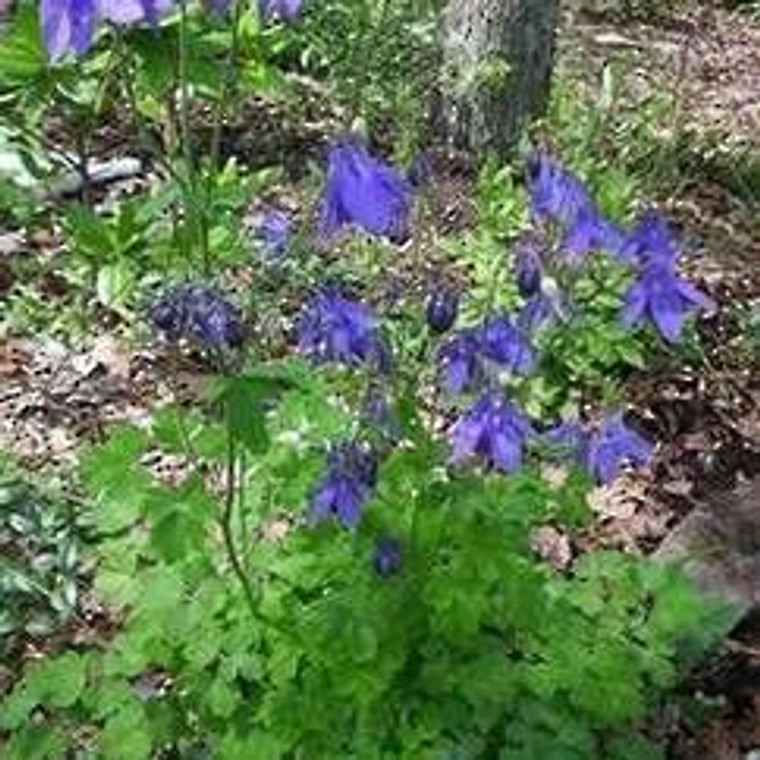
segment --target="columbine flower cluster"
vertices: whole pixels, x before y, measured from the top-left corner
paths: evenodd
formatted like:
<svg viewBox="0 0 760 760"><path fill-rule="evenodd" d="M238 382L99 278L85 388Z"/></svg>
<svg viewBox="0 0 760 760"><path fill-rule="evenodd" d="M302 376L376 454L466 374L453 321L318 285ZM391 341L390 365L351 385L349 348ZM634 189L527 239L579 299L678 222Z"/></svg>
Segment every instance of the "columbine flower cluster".
<svg viewBox="0 0 760 760"><path fill-rule="evenodd" d="M527 441L533 433L533 429L528 419L519 408L504 398L503 394L492 391L479 400L459 421L454 427L452 433L452 462L457 463L462 462L474 455L479 457L489 466L505 472L511 472L520 468L523 462L523 452Z"/></svg>
<svg viewBox="0 0 760 760"><path fill-rule="evenodd" d="M628 233L604 218L580 180L542 153L530 165L529 190L535 229L521 241L516 253L516 287L526 302L516 318L504 313L490 314L481 323L458 330L444 339L436 352L442 383L447 393L476 395L451 430L452 464L459 465L476 458L486 467L509 474L522 466L532 443L557 445L600 483L609 483L626 466L644 466L653 456L654 446L626 424L621 414L613 415L595 427L566 422L540 435L526 413L499 386L504 375L528 376L539 363L530 335L542 324L568 320L572 307L549 272L553 265L577 267L592 251L606 251L638 271L626 299L622 318L631 325L648 318L669 341L678 337L686 314L709 305L709 300L675 273L679 251L665 223L649 213ZM347 142L333 149L322 206L323 232L330 233L347 223L371 233L392 237L407 227L411 185L396 172L369 155L359 142ZM369 308L331 288L318 293L305 309L300 324L300 349L316 362L390 369L389 349ZM355 526L372 490L374 479L365 477L353 458L343 453L332 456L328 470L313 499L312 512L316 517L335 516L343 525ZM459 294L443 287L429 297L424 314L431 334L442 337L452 329L458 317ZM392 543L378 547L375 563L379 573L389 573L400 559L400 548ZM365 415L387 418L385 403L374 397L366 404Z"/></svg>
<svg viewBox="0 0 760 760"><path fill-rule="evenodd" d="M130 27L146 22L154 26L176 7L176 0L40 0L39 12L43 39L51 61L57 62L71 52L81 56L91 48L98 27L103 21L124 27ZM266 23L276 19L286 22L294 22L300 15L304 0L259 0L259 14ZM203 0L208 11L216 15L225 15L229 10L232 0Z"/></svg>
<svg viewBox="0 0 760 760"><path fill-rule="evenodd" d="M371 155L358 137L351 137L337 143L329 153L326 185L321 204L320 215L320 230L323 236L330 237L345 225L353 225L372 235L398 241L403 240L408 234L410 208L413 196L413 186L395 169Z"/></svg>
<svg viewBox="0 0 760 760"><path fill-rule="evenodd" d="M171 289L155 302L151 311L151 318L155 329L170 340L176 341L182 338L194 340L207 348L219 350L237 347L243 342L244 334L242 318L239 311L215 290L203 285L183 285Z"/></svg>
<svg viewBox="0 0 760 760"><path fill-rule="evenodd" d="M580 263L587 254L596 251L616 252L622 243L624 235L617 226L605 219L595 204L581 180L571 172L560 166L546 153L536 153L529 163L528 186L532 218L537 228L541 230L553 225L559 229L560 241L558 252L565 263L572 265Z"/></svg>
<svg viewBox="0 0 760 760"><path fill-rule="evenodd" d="M479 326L462 330L452 336L439 350L439 359L445 388L451 393L459 393L474 389L498 371L504 371L519 375L528 375L533 369L536 362L535 352L524 332L517 327L507 315L496 315L486 319Z"/></svg>
<svg viewBox="0 0 760 760"><path fill-rule="evenodd" d="M651 212L645 213L636 225L627 232L605 218L578 177L562 167L548 153L537 153L529 163L528 180L531 214L536 230L520 244L516 258L516 275L518 288L527 301L521 323L527 329L534 329L545 322L561 320L570 308L557 288L545 287L545 271L553 264L577 267L592 252L608 252L620 261L634 268L636 278L626 295L621 317L624 324L631 327L648 321L669 342L678 341L685 321L690 313L714 308L711 300L678 275L676 267L680 252L665 222Z"/></svg>
<svg viewBox="0 0 760 760"><path fill-rule="evenodd" d="M369 365L386 373L390 368L391 358L389 349L383 337L377 320L368 307L357 301L348 298L335 288L327 288L318 292L304 310L299 323L299 348L303 354L319 364L336 363L350 366Z"/></svg>
<svg viewBox="0 0 760 760"><path fill-rule="evenodd" d="M364 507L370 498L377 481L378 461L374 451L352 440L333 449L329 455L327 472L314 493L311 508L311 516L313 520L320 521L330 517L334 518L346 528L355 528L359 523Z"/></svg>
<svg viewBox="0 0 760 760"><path fill-rule="evenodd" d="M353 367L364 366L371 370L387 373L391 366L391 354L387 343L371 310L362 303L347 297L335 288L325 288L317 293L303 310L298 327L299 351L318 365L329 363ZM316 521L332 517L345 527L353 528L358 525L363 508L370 498L376 482L378 462L376 453L372 448L358 441L353 441L337 447L329 456L327 472L312 497L311 515ZM384 398L377 388L372 388L365 399L363 417L392 440L397 439L396 423ZM393 563L390 559L381 561L381 566L387 570Z"/></svg>
<svg viewBox="0 0 760 760"><path fill-rule="evenodd" d="M716 307L710 299L677 274L676 266L680 253L664 222L653 214L649 213L642 218L621 249L621 254L638 267L638 278L626 295L623 313L624 323L632 326L647 321L654 325L663 337L670 342L679 341L685 320L690 312L702 310L711 311Z"/></svg>
<svg viewBox="0 0 760 760"><path fill-rule="evenodd" d="M652 458L654 451L654 445L624 423L623 416L618 414L604 421L598 429L590 430L575 422L562 423L543 434L543 439L546 444L557 448L564 458L569 458L579 466L584 467L599 483L608 484L617 477L624 465L645 466Z"/></svg>

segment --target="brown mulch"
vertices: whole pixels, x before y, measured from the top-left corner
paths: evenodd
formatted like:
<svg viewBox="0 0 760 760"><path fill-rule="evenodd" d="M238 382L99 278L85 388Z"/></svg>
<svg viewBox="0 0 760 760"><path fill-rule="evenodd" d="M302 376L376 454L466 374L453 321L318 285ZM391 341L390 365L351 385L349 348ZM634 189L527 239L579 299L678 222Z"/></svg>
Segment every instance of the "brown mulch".
<svg viewBox="0 0 760 760"><path fill-rule="evenodd" d="M671 18L671 23L618 23L582 14L568 14L561 44L561 66L573 71L599 74L603 65L613 62L623 64L614 70L622 79L623 107L633 111L654 93L677 102L672 122L664 127L701 136L710 135L726 149L760 149L760 27L751 23L748 16L700 4ZM664 131L663 138L673 136Z"/></svg>

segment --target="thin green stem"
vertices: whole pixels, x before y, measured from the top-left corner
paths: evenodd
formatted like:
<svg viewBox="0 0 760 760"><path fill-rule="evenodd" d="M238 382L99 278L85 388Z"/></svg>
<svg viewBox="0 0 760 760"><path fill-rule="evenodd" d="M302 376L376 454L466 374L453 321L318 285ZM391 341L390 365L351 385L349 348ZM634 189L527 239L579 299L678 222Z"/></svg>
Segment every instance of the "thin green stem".
<svg viewBox="0 0 760 760"><path fill-rule="evenodd" d="M229 112L229 100L234 89L241 43L240 27L242 18L243 4L240 0L236 0L233 4L231 37L231 41L226 63L224 69L224 76L213 128L210 158L210 177L213 178L218 170L220 161L222 129Z"/></svg>
<svg viewBox="0 0 760 760"><path fill-rule="evenodd" d="M179 55L180 104L179 121L181 148L187 178L184 187L185 222L200 248L204 274L208 275L211 269L210 264L207 229L205 210L199 202L199 189L198 173L193 154L193 149L190 107L189 74L190 53L189 48L189 17L187 0L180 0Z"/></svg>
<svg viewBox="0 0 760 760"><path fill-rule="evenodd" d="M228 435L228 443L224 510L220 521L225 548L230 565L242 588L248 605L254 618L260 620L261 618L253 589L240 557L238 553L232 524L236 499L236 478L237 450L234 434L229 430Z"/></svg>
<svg viewBox="0 0 760 760"><path fill-rule="evenodd" d="M183 157L186 164L188 178L194 178L194 170L191 138L189 79L189 19L186 0L180 0L179 59L180 109L179 117Z"/></svg>
<svg viewBox="0 0 760 760"><path fill-rule="evenodd" d="M249 536L246 515L245 490L245 485L247 466L247 461L245 448L242 448L239 457L237 491L238 501L237 505L238 515L238 522L239 540L243 551L242 563L248 576L250 573L250 553L248 550L248 540Z"/></svg>

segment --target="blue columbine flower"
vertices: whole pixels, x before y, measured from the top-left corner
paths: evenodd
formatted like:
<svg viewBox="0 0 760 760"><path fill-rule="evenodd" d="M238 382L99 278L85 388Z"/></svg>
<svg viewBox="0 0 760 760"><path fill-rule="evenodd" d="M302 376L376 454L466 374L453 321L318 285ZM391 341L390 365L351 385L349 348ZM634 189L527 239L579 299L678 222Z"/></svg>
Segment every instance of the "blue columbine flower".
<svg viewBox="0 0 760 760"><path fill-rule="evenodd" d="M627 326L633 326L645 321L650 321L667 341L674 342L679 340L685 319L690 312L702 310L712 311L715 307L709 298L675 273L669 263L649 263L626 294L621 318Z"/></svg>
<svg viewBox="0 0 760 760"><path fill-rule="evenodd" d="M499 367L519 375L529 374L533 370L536 360L535 353L525 334L506 315L497 315L486 320L479 330L482 355Z"/></svg>
<svg viewBox="0 0 760 760"><path fill-rule="evenodd" d="M390 363L389 350L381 335L377 321L368 307L361 303L347 298L334 289L326 289L319 292L308 305L300 321L299 330L299 346L302 353L319 363L334 362L351 366L372 363L383 371L387 371Z"/></svg>
<svg viewBox="0 0 760 760"><path fill-rule="evenodd" d="M373 157L357 139L349 139L336 145L330 152L326 185L321 204L321 214L320 227L323 235L330 236L344 225L356 225L371 234L396 240L404 239L408 232L409 215L411 202L411 189L407 182L395 169Z"/></svg>
<svg viewBox="0 0 760 760"><path fill-rule="evenodd" d="M358 526L365 506L369 500L377 481L377 458L373 451L355 442L351 442L336 447L329 456L327 473L316 489L311 502L311 519L316 522L332 517L345 527L354 528Z"/></svg>
<svg viewBox="0 0 760 760"><path fill-rule="evenodd" d="M479 332L474 329L466 329L458 332L445 344L441 347L438 353L438 359L443 377L443 385L449 393L460 393L480 383L484 377L482 362L480 354L481 344Z"/></svg>
<svg viewBox="0 0 760 760"><path fill-rule="evenodd" d="M532 216L537 224L556 223L562 231L558 253L567 264L574 265L589 253L596 251L605 251L619 256L625 241L625 235L619 227L606 219L594 202L580 178L557 163L548 153L539 152L529 161L528 186Z"/></svg>
<svg viewBox="0 0 760 760"><path fill-rule="evenodd" d="M52 61L58 61L71 51L81 55L90 48L99 16L99 4L94 0L42 0L40 6L40 20L44 41Z"/></svg>
<svg viewBox="0 0 760 760"><path fill-rule="evenodd" d="M620 257L626 238L624 232L616 225L604 218L602 214L593 206L579 208L577 214L569 223L562 239L560 252L564 260L571 265L577 263L590 253L600 251L608 252Z"/></svg>
<svg viewBox="0 0 760 760"><path fill-rule="evenodd" d="M151 309L151 316L154 327L172 341L183 337L197 340L206 347L219 350L238 346L243 342L244 334L242 319L238 310L215 290L201 285L185 285L174 288L158 299Z"/></svg>
<svg viewBox="0 0 760 760"><path fill-rule="evenodd" d="M680 255L679 247L667 223L659 216L651 210L643 214L637 223L625 238L619 250L620 258L630 263L643 265L652 264L661 264L674 265Z"/></svg>
<svg viewBox="0 0 760 760"><path fill-rule="evenodd" d="M399 540L392 537L387 536L379 538L376 544L373 560L373 564L377 573L383 577L388 577L398 573L401 568L403 557L403 553L402 546Z"/></svg>
<svg viewBox="0 0 760 760"><path fill-rule="evenodd" d="M439 350L438 359L443 377L443 386L451 393L459 393L475 387L486 379L490 371L495 368L521 375L530 373L534 368L536 359L534 350L523 330L514 325L508 316L498 315L486 319L480 326L459 331L445 344Z"/></svg>
<svg viewBox="0 0 760 760"><path fill-rule="evenodd" d="M573 462L587 470L601 484L609 484L618 474L624 466L644 466L650 462L654 452L654 445L626 425L621 415L616 415L603 422L600 429L592 433L577 422L564 422L542 434L543 441L564 457L570 457Z"/></svg>
<svg viewBox="0 0 760 760"><path fill-rule="evenodd" d="M632 429L626 426L621 416L617 415L605 421L600 431L591 437L588 443L587 458L587 466L592 475L603 484L609 484L625 465L643 466L649 463L654 453L654 446Z"/></svg>
<svg viewBox="0 0 760 760"><path fill-rule="evenodd" d="M505 472L512 472L521 466L523 459L523 451L528 437L532 435L533 429L527 418L518 408L498 394L490 393L480 400L455 424L451 435L453 451L452 462L459 463L473 456L480 456L487 465Z"/></svg>
<svg viewBox="0 0 760 760"><path fill-rule="evenodd" d="M152 24L157 24L161 17L170 11L174 4L174 0L100 0L100 5L103 18L116 24L129 26L146 21Z"/></svg>
<svg viewBox="0 0 760 760"><path fill-rule="evenodd" d="M569 457L580 467L587 468L590 436L584 427L578 422L562 422L543 433L541 437L546 444L564 459Z"/></svg>
<svg viewBox="0 0 760 760"><path fill-rule="evenodd" d="M426 306L426 320L431 332L438 334L442 334L448 331L453 325L457 318L459 306L459 294L452 289L442 288L429 296Z"/></svg>
<svg viewBox="0 0 760 760"><path fill-rule="evenodd" d="M292 221L288 215L279 209L269 209L264 214L256 230L256 236L261 242L265 252L270 259L277 259L287 252L292 239L293 229Z"/></svg>
<svg viewBox="0 0 760 760"><path fill-rule="evenodd" d="M595 207L583 183L576 175L562 167L547 152L539 152L532 157L528 165L528 187L532 216L537 223L557 222L563 225L570 225L576 218L580 212Z"/></svg>
<svg viewBox="0 0 760 760"><path fill-rule="evenodd" d="M270 22L277 19L287 23L291 23L297 20L302 13L303 0L259 0L259 13L261 18L266 22Z"/></svg>
<svg viewBox="0 0 760 760"><path fill-rule="evenodd" d="M538 293L527 301L518 315L517 320L517 324L519 328L529 335L533 334L540 328L545 325L550 324L554 321L554 311L550 302L542 293Z"/></svg>
<svg viewBox="0 0 760 760"><path fill-rule="evenodd" d="M126 27L145 21L156 23L160 16L170 10L174 0L40 0L40 23L44 40L50 59L54 62L59 61L68 53L84 54L91 47L98 23L103 19Z"/></svg>

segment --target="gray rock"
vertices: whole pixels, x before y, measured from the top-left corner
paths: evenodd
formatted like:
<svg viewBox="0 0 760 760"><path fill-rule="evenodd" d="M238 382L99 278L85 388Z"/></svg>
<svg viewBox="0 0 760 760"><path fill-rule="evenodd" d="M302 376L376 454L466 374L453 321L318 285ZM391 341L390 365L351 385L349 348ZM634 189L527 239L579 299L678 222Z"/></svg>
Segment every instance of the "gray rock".
<svg viewBox="0 0 760 760"><path fill-rule="evenodd" d="M668 535L655 554L655 559L681 564L685 572L708 597L735 606L737 623L749 610L760 609L760 479L756 479L730 492L713 497L690 513L683 522Z"/></svg>

